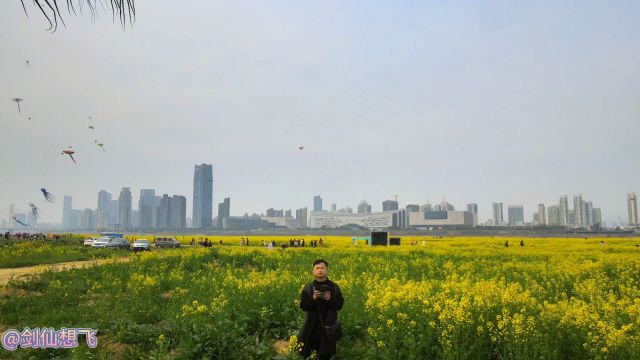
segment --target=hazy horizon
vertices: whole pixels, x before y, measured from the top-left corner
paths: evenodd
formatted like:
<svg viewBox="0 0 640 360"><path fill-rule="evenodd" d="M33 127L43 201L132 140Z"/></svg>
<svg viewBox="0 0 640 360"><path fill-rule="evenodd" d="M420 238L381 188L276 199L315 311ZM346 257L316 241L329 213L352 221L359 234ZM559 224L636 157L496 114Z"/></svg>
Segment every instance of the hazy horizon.
<svg viewBox="0 0 640 360"><path fill-rule="evenodd" d="M137 22L126 30L111 22L111 14L100 11L94 24L89 15L65 15L66 26L51 35L45 20L32 3L26 3L30 18L25 17L20 1L0 2L0 80L0 140L3 166L0 178L0 216L6 220L10 203L24 213L32 201L42 209L42 222L61 222L63 195L73 195L74 209L96 208L98 191L105 190L117 197L122 187L130 187L136 210L140 188L187 196L187 218L192 216L194 164L214 164L214 216L223 197L231 197L231 215L260 213L271 207L278 209L312 208L313 195L322 195L325 209L332 203L355 208L363 198L378 211L383 201L398 195L400 205L438 203L444 198L461 210L470 202L478 203L480 220L491 219L491 202L504 202L505 218L507 205L523 205L527 223L539 204L556 205L560 195L578 194L601 209L604 222L627 221L626 193L640 191L638 156L640 113L640 3L631 1L611 3L566 2L457 4L429 2L345 2L301 3L289 1L220 3L205 1L178 3L136 2ZM39 190L43 186L56 195L56 204L46 204ZM72 145L78 165L59 152ZM20 115L12 98L23 98ZM104 153L94 141L104 143Z"/></svg>

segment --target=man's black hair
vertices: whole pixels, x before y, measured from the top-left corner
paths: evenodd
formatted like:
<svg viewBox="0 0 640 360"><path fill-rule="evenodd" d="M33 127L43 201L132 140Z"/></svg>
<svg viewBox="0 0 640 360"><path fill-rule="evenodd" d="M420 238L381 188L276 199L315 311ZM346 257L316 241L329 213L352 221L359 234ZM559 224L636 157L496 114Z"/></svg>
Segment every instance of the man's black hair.
<svg viewBox="0 0 640 360"><path fill-rule="evenodd" d="M327 261L323 259L316 259L313 263L314 268L315 266L316 265L320 263L324 263L327 268L329 267L329 265Z"/></svg>

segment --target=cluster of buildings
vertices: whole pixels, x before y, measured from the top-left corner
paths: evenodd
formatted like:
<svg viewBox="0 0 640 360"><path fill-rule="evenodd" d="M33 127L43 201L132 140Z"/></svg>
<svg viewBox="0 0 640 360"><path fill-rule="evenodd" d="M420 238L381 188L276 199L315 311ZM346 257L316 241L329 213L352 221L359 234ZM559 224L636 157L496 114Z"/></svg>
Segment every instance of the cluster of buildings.
<svg viewBox="0 0 640 360"><path fill-rule="evenodd" d="M492 209L493 217L484 225L493 226L551 226L571 228L594 229L602 228L602 216L601 209L594 207L592 201L588 201L583 198L582 194L573 195L573 201L571 205L567 195L560 196L558 204L547 206L538 203L537 212L534 212L532 222L525 222L524 215L524 210L522 205L509 205L507 208L507 218L505 222L503 208L503 203L492 203Z"/></svg>
<svg viewBox="0 0 640 360"><path fill-rule="evenodd" d="M231 200L228 196L218 204L216 217L213 212L213 169L211 164L194 165L192 217L187 217L186 197L182 195L156 194L155 189L140 189L137 210L133 206L131 189L124 186L116 196L102 189L98 194L97 208L73 209L72 196L64 196L63 203L62 230L107 230L178 231L188 228L226 230L272 229L276 228L297 229L311 228L318 229L362 229L456 227L469 228L479 226L515 226L560 227L575 229L602 229L602 211L580 194L574 195L572 201L565 195L560 197L558 203L548 206L539 203L531 221L526 221L523 205L508 205L505 220L503 203L493 202L492 207L492 218L482 224L478 224L478 205L474 203L466 204L466 208L458 210L450 203L444 200L438 204L409 204L401 209L397 199L382 201L381 211L374 212L373 207L363 199L355 210L349 206L339 209L333 203L325 210L321 195L314 196L312 211L305 207L294 211L270 208L265 213L239 216L231 216ZM15 229L25 229L12 219L35 226L36 221L29 212L17 213L11 204L9 220L2 220L0 227ZM629 218L628 227L639 228L636 193L628 193L627 200Z"/></svg>

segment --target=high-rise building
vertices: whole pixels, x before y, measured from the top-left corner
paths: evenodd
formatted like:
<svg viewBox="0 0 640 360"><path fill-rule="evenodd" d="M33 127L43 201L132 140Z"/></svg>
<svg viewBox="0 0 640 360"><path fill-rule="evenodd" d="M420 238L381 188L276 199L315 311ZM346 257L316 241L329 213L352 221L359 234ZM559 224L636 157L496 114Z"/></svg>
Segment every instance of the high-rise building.
<svg viewBox="0 0 640 360"><path fill-rule="evenodd" d="M637 197L635 192L631 193L628 193L627 195L628 217L628 221L630 226L638 226L639 224L637 200Z"/></svg>
<svg viewBox="0 0 640 360"><path fill-rule="evenodd" d="M315 195L313 201L313 211L323 211L322 198L320 195Z"/></svg>
<svg viewBox="0 0 640 360"><path fill-rule="evenodd" d="M493 222L494 226L503 226L504 224L503 209L503 203L494 203L496 202L492 203L493 217Z"/></svg>
<svg viewBox="0 0 640 360"><path fill-rule="evenodd" d="M121 190L118 201L119 206L118 215L118 222L120 230L127 230L132 228L131 216L132 206L132 198L130 188L124 186Z"/></svg>
<svg viewBox="0 0 640 360"><path fill-rule="evenodd" d="M569 220L569 213L568 196L565 195L560 197L559 201L560 221L560 225L568 227L572 224Z"/></svg>
<svg viewBox="0 0 640 360"><path fill-rule="evenodd" d="M109 227L109 215L111 204L112 198L111 194L106 191L102 190L98 194L98 202L95 223L96 221L96 227L100 229L105 229Z"/></svg>
<svg viewBox="0 0 640 360"><path fill-rule="evenodd" d="M81 210L80 215L81 213L80 220L80 224L79 228L88 230L90 229L94 229L95 225L94 210L87 208L83 209L85 210Z"/></svg>
<svg viewBox="0 0 640 360"><path fill-rule="evenodd" d="M359 204L357 208L357 213L363 214L367 214L372 212L372 207L365 201L367 200L362 200Z"/></svg>
<svg viewBox="0 0 640 360"><path fill-rule="evenodd" d="M396 211L399 209L398 202L394 200L387 200L382 202L383 211Z"/></svg>
<svg viewBox="0 0 640 360"><path fill-rule="evenodd" d="M293 210L289 209L285 211L285 215L284 216L288 218L294 217L292 215L292 211Z"/></svg>
<svg viewBox="0 0 640 360"><path fill-rule="evenodd" d="M212 164L202 164L200 165L195 165L194 176L193 207L193 227L198 228L206 228L211 227L213 216L212 210L213 204L213 185Z"/></svg>
<svg viewBox="0 0 640 360"><path fill-rule="evenodd" d="M119 226L119 202L116 198L116 200L112 200L110 203L109 220L109 228L112 228L116 226Z"/></svg>
<svg viewBox="0 0 640 360"><path fill-rule="evenodd" d="M576 194L578 195L574 195L573 200L574 204L575 226L578 227L582 227L586 225L584 223L585 221L584 217L585 213L584 206L584 202L582 198L582 194Z"/></svg>
<svg viewBox="0 0 640 360"><path fill-rule="evenodd" d="M63 211L62 224L64 229L67 229L72 228L72 197L67 195L65 195L63 201Z"/></svg>
<svg viewBox="0 0 640 360"><path fill-rule="evenodd" d="M538 204L538 219L537 224L541 226L546 226L547 224L547 219L546 215L545 206L544 204Z"/></svg>
<svg viewBox="0 0 640 360"><path fill-rule="evenodd" d="M523 206L519 205L510 205L512 206L508 206L508 221L509 225L514 226L523 226L524 224L524 215Z"/></svg>
<svg viewBox="0 0 640 360"><path fill-rule="evenodd" d="M584 201L583 204L584 204L583 209L583 219L584 223L583 226L591 228L594 225L593 220L593 205L592 201Z"/></svg>
<svg viewBox="0 0 640 360"><path fill-rule="evenodd" d="M307 228L308 226L308 210L305 206L305 208L297 209L296 212L296 219L298 223L298 227L301 228Z"/></svg>
<svg viewBox="0 0 640 360"><path fill-rule="evenodd" d="M334 202L332 205L331 203L331 212L336 212L337 210L337 206Z"/></svg>
<svg viewBox="0 0 640 360"><path fill-rule="evenodd" d="M561 224L561 216L560 209L559 205L552 205L547 208L547 224L550 226L560 226Z"/></svg>
<svg viewBox="0 0 640 360"><path fill-rule="evenodd" d="M226 197L223 202L222 202L218 204L217 225L218 229L222 229L223 227L223 219L230 216L230 198Z"/></svg>
<svg viewBox="0 0 640 360"><path fill-rule="evenodd" d="M470 203L468 204L467 205L467 212L472 213L474 221L473 222L473 226L477 226L478 224L478 205L475 203Z"/></svg>
<svg viewBox="0 0 640 360"><path fill-rule="evenodd" d="M186 228L186 197L179 195L173 195L171 202L170 224L170 228L179 230Z"/></svg>
<svg viewBox="0 0 640 360"><path fill-rule="evenodd" d="M171 226L171 216L172 212L171 208L172 202L172 198L167 194L163 194L160 201L160 205L157 212L157 229L169 229Z"/></svg>
<svg viewBox="0 0 640 360"><path fill-rule="evenodd" d="M476 214L478 213L478 205L475 203L471 203L467 204L467 212L473 213Z"/></svg>
<svg viewBox="0 0 640 360"><path fill-rule="evenodd" d="M602 228L602 220L601 209L599 208L593 208L593 213L592 211L593 217L593 227L598 228Z"/></svg>
<svg viewBox="0 0 640 360"><path fill-rule="evenodd" d="M153 222L154 208L156 203L155 190L151 189L140 189L140 195L138 208L139 224L139 228L144 229L152 229L154 221Z"/></svg>
<svg viewBox="0 0 640 360"><path fill-rule="evenodd" d="M573 210L569 210L568 213L568 220L567 225L568 227L572 227L575 226L576 222L576 218L575 211Z"/></svg>

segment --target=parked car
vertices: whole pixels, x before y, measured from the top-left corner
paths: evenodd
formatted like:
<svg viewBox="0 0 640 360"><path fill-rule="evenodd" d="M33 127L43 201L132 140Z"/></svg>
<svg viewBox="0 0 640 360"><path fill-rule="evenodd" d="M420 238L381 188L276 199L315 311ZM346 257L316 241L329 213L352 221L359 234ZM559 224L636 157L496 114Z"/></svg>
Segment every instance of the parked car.
<svg viewBox="0 0 640 360"><path fill-rule="evenodd" d="M108 237L101 237L93 241L91 246L97 248L103 248L107 246L109 242L112 238Z"/></svg>
<svg viewBox="0 0 640 360"><path fill-rule="evenodd" d="M129 241L125 238L112 238L106 246L106 248L113 249L123 249L130 250L130 245Z"/></svg>
<svg viewBox="0 0 640 360"><path fill-rule="evenodd" d="M86 246L93 246L93 244L96 239L97 238L90 237L92 238L88 238L84 240L83 245Z"/></svg>
<svg viewBox="0 0 640 360"><path fill-rule="evenodd" d="M149 241L145 239L139 239L134 241L132 249L134 252L141 251L151 251L151 245Z"/></svg>
<svg viewBox="0 0 640 360"><path fill-rule="evenodd" d="M163 247L174 248L179 248L180 244L175 238L171 237L160 237L155 239L154 244L157 248Z"/></svg>

